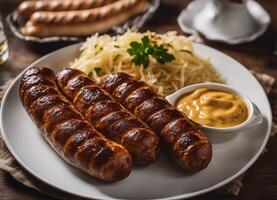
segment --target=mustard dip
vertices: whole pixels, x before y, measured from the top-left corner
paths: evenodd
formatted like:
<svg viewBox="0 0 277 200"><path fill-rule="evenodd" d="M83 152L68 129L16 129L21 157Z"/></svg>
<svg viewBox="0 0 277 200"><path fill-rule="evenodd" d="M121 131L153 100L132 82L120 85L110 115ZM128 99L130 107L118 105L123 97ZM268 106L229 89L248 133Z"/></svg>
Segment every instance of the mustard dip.
<svg viewBox="0 0 277 200"><path fill-rule="evenodd" d="M241 99L241 98L231 93L207 88L199 88L188 94L180 98L176 105L178 110L182 112L188 116L193 121L203 125L220 128L232 127L242 123L247 119L248 115L248 110L245 104Z"/></svg>

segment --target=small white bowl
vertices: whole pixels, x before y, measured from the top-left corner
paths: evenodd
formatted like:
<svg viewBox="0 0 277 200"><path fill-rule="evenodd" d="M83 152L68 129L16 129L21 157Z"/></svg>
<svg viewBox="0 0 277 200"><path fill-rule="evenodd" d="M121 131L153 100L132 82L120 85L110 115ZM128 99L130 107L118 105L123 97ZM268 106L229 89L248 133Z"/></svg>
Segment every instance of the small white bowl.
<svg viewBox="0 0 277 200"><path fill-rule="evenodd" d="M238 125L232 127L222 128L213 127L199 124L210 136L218 135L219 136L225 135L229 133L239 133L246 129L256 126L262 123L263 119L263 116L256 105L246 96L241 93L237 90L229 86L224 84L212 83L198 83L200 84L195 84L182 88L170 95L166 97L166 100L170 103L175 106L176 101L182 96L195 90L195 89L202 88L208 88L217 90L221 91L225 91L234 94L238 96L243 100L247 107L248 111L248 117L245 121Z"/></svg>
<svg viewBox="0 0 277 200"><path fill-rule="evenodd" d="M269 25L271 20L268 13L257 1L251 0L243 0L243 3L238 3L225 0L195 0L190 2L186 8L182 10L177 19L178 24L183 32L195 35L199 35L199 33L209 40L223 42L229 44L238 44L253 41L264 33Z"/></svg>

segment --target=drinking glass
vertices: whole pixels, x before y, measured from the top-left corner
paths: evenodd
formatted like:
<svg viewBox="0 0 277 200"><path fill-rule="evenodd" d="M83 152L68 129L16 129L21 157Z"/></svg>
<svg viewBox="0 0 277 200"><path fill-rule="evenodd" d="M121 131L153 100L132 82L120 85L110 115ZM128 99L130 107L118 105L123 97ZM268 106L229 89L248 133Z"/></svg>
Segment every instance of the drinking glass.
<svg viewBox="0 0 277 200"><path fill-rule="evenodd" d="M0 15L0 65L2 65L8 58L9 51L8 50L8 44L7 39L5 34L3 25L2 20L1 13Z"/></svg>

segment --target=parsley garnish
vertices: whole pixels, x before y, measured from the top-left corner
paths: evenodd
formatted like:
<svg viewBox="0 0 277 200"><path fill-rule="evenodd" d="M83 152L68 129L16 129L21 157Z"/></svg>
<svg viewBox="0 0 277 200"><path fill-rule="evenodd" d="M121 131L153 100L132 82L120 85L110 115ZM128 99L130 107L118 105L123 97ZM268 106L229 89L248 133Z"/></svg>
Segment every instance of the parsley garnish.
<svg viewBox="0 0 277 200"><path fill-rule="evenodd" d="M136 65L142 65L146 69L149 64L149 56L151 56L157 60L160 64L165 64L163 63L169 62L175 59L175 57L167 52L168 50L162 44L158 45L154 42L150 41L148 36L144 36L141 40L141 42L132 41L130 44L130 48L127 49L127 51L132 57L132 62Z"/></svg>
<svg viewBox="0 0 277 200"><path fill-rule="evenodd" d="M101 67L98 67L94 68L94 69L96 73L100 73L102 69Z"/></svg>

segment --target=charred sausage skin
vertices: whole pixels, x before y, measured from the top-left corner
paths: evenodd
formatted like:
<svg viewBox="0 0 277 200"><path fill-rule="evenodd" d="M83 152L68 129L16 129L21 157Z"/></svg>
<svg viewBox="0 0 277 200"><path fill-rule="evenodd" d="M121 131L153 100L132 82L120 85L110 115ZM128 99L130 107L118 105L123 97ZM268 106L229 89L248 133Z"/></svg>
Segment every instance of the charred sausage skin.
<svg viewBox="0 0 277 200"><path fill-rule="evenodd" d="M120 73L114 73L103 79L100 85L124 106L138 117L145 122L159 135L164 146L178 165L187 172L196 172L208 166L212 156L212 148L211 144L198 125L190 120L183 114L176 109L164 99L156 94L153 89L144 82L136 80L128 74L119 72Z"/></svg>
<svg viewBox="0 0 277 200"><path fill-rule="evenodd" d="M143 122L123 107L108 93L96 85L92 79L84 73L75 69L67 68L57 74L58 83L61 90L73 103L76 107L96 128L99 131L116 142L122 145L128 149L132 156L134 163L141 165L145 165L153 163L158 158L160 150L159 145L159 137Z"/></svg>
<svg viewBox="0 0 277 200"><path fill-rule="evenodd" d="M19 92L21 101L27 112L32 119L40 129L44 137L54 149L65 161L95 177L108 182L118 181L128 176L131 170L132 162L131 157L127 150L122 146L115 143L99 133L78 111L65 96L63 96L59 90L54 72L50 69L46 68L30 68L22 75Z"/></svg>

